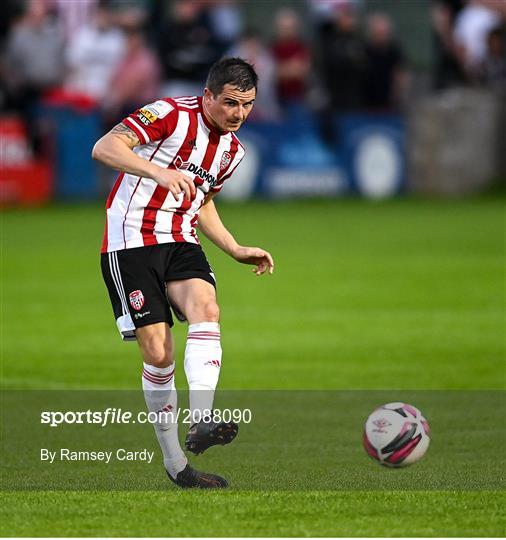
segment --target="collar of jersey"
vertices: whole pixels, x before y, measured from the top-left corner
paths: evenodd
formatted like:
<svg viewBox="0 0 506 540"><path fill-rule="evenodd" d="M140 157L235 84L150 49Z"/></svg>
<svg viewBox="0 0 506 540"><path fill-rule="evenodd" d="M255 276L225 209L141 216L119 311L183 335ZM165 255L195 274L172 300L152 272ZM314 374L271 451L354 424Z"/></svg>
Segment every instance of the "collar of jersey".
<svg viewBox="0 0 506 540"><path fill-rule="evenodd" d="M225 135L230 132L220 130L211 124L204 112L202 104L202 98L201 96L197 98L199 107L199 111L206 127L212 132L220 136Z"/></svg>

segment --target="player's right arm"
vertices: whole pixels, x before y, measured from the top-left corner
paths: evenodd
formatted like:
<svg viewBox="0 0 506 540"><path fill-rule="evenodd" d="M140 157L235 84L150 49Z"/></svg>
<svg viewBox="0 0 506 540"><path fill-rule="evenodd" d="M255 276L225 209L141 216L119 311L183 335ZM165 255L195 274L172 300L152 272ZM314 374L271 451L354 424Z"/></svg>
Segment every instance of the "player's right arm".
<svg viewBox="0 0 506 540"><path fill-rule="evenodd" d="M195 195L195 186L191 178L176 170L163 168L152 162L138 156L132 149L141 144L136 133L121 122L95 143L92 152L92 158L116 170L144 178L150 178L169 191L177 198L181 192L185 192L185 198L191 200Z"/></svg>

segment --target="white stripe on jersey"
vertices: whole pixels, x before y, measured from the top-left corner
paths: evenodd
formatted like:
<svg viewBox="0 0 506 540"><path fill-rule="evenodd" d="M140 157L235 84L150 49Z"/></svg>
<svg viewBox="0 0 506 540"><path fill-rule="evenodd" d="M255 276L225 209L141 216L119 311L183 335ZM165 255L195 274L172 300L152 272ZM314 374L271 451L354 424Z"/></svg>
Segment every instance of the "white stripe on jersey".
<svg viewBox="0 0 506 540"><path fill-rule="evenodd" d="M165 243L174 241L171 231L172 218L174 211L182 205L184 198L184 193L181 193L177 199L169 192L156 216L156 221L154 231L155 236L158 243ZM165 166L167 166L167 156L175 156L185 139L190 123L190 113L184 111L180 111L177 129L170 138L166 141L167 147L163 155L165 160ZM163 167L162 157L157 155L153 160L159 165ZM165 142L161 147L165 147ZM168 163L172 162L172 157Z"/></svg>
<svg viewBox="0 0 506 540"><path fill-rule="evenodd" d="M125 217L124 234L124 239L126 248L130 244L143 245L143 239L141 229L143 220L144 210L158 185L153 179L141 178L129 209Z"/></svg>
<svg viewBox="0 0 506 540"><path fill-rule="evenodd" d="M179 105L185 108L192 109L198 109L199 107L198 101L196 97L192 98L175 98L174 101Z"/></svg>
<svg viewBox="0 0 506 540"><path fill-rule="evenodd" d="M188 159L188 163L193 163L198 166L200 166L206 152L209 141L207 129L199 113L197 116L198 125L197 130L197 134L194 147ZM191 234L191 219L193 218L194 214L200 207L204 196L200 196L202 190L197 190L197 195L190 208L183 216L182 227L182 235L184 240L188 242L195 242L194 238ZM186 174L195 180L196 176L195 174L182 170L183 173ZM181 202L178 206L182 205L183 199L181 195ZM189 115L190 113L185 113Z"/></svg>
<svg viewBox="0 0 506 540"><path fill-rule="evenodd" d="M144 143L146 143L150 142L150 139L147 133L144 129L139 123L134 121L132 118L129 117L124 120L124 122L130 123L133 125L141 132L145 139ZM143 142L142 140L141 143Z"/></svg>
<svg viewBox="0 0 506 540"><path fill-rule="evenodd" d="M111 206L107 211L107 231L108 237L107 239L108 251L114 251L126 248L125 229L126 216L137 184L141 180L137 177L129 174L125 174L118 190L115 196ZM133 151L138 154L141 147L136 147ZM149 144L143 148L149 147Z"/></svg>

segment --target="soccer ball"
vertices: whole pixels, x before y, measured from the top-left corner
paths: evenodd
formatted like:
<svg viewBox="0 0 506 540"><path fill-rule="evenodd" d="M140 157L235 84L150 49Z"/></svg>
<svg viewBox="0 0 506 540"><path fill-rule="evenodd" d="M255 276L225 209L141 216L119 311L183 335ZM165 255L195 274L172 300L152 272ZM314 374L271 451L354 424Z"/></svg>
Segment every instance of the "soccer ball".
<svg viewBox="0 0 506 540"><path fill-rule="evenodd" d="M422 414L416 407L402 402L394 402L383 405L371 413L366 422L363 437L363 444L367 454L384 466L393 467L403 467L415 463L423 457L430 443L429 426Z"/></svg>

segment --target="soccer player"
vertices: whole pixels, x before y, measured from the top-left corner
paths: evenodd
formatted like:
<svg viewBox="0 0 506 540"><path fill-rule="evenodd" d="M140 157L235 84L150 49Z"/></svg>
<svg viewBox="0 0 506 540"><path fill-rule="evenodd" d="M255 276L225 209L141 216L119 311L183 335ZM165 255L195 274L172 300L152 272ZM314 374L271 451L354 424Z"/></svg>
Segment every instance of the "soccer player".
<svg viewBox="0 0 506 540"><path fill-rule="evenodd" d="M251 112L255 98L258 78L252 65L239 58L225 58L214 64L209 72L203 96L164 98L149 104L131 114L96 143L92 151L93 158L121 172L107 200L107 213L101 260L102 273L107 286L118 328L124 340L137 339L143 360L142 385L149 412L174 412L154 424L168 477L181 487L214 488L227 487L227 481L218 475L196 471L190 466L178 440L176 415L177 403L174 375L174 349L170 328L174 325L170 309L179 320L189 322L184 366L190 390L190 407L193 420L185 440L186 449L197 455L213 445L230 443L237 434L238 426L235 422L213 422L210 414L221 367L222 355L215 277L197 238L196 225L219 248L239 262L254 265L257 276L274 270L273 257L262 248L241 246L222 223L213 200L236 169L244 155L244 149L235 134Z"/></svg>

